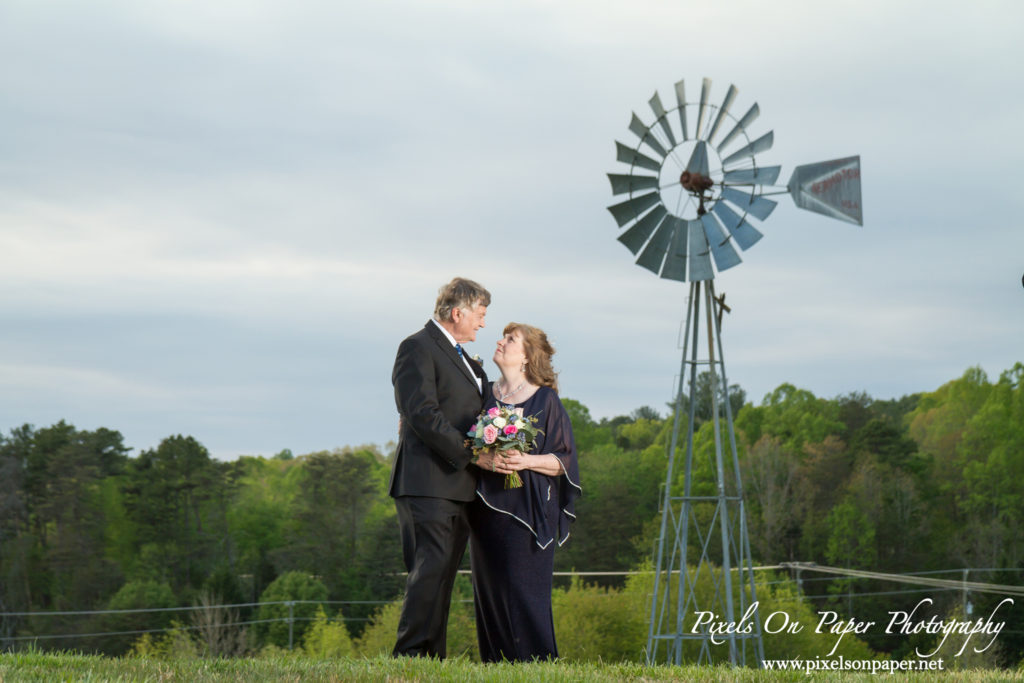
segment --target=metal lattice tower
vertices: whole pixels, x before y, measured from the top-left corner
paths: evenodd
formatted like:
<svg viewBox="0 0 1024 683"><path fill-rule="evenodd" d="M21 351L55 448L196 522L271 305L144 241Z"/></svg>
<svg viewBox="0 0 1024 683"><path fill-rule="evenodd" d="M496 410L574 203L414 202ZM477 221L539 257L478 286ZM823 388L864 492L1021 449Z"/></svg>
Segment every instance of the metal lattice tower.
<svg viewBox="0 0 1024 683"><path fill-rule="evenodd" d="M747 219L765 220L778 204L766 195L790 194L798 207L862 225L859 156L798 166L785 187L775 186L781 166L759 166L756 156L773 147L772 131L752 140L747 131L760 113L756 103L738 120L729 113L738 91L731 84L721 105L710 104L711 80L704 78L699 102L687 102L683 80L675 84L676 106L666 110L657 91L648 102L656 120L648 126L634 112L628 129L640 140L633 147L616 141L617 160L630 166L628 174L608 174L613 194L629 196L608 208L623 232L617 237L637 258L636 263L666 279L690 282L681 367L675 398L675 412L663 498L661 528L656 550L647 651L647 662L663 661L678 664L684 661L760 666L764 656L739 463L721 337L724 297L715 297L714 275L741 263L735 247L746 250L763 236ZM699 366L709 372L714 453L697 453L694 448ZM730 120L732 128L716 143L716 136ZM683 417L684 395L688 396L689 415Z"/></svg>
<svg viewBox="0 0 1024 683"><path fill-rule="evenodd" d="M680 664L685 660L709 664L726 659L733 664L760 665L764 658L759 614L747 611L757 601L736 442L721 339L721 326L724 301L715 297L713 280L691 283L683 340L683 353L666 478L660 534L656 554L647 650L649 664L663 657L669 663ZM698 368L706 368L710 376L714 453L703 461L694 452ZM729 633L714 637L710 627L718 623L736 623L739 633ZM676 453L683 451L683 491L677 491ZM689 386L685 435L681 449L680 440L684 406L684 384ZM710 481L695 477L695 469L711 475Z"/></svg>

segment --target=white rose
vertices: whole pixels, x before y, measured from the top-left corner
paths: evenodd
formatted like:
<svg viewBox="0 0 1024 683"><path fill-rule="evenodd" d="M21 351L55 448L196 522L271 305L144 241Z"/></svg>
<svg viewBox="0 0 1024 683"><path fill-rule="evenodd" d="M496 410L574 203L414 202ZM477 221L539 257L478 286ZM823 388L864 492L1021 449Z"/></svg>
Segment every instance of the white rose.
<svg viewBox="0 0 1024 683"><path fill-rule="evenodd" d="M507 424L507 420L503 417L499 416L492 421L493 426L499 429L503 428Z"/></svg>
<svg viewBox="0 0 1024 683"><path fill-rule="evenodd" d="M526 425L522 420L517 420L514 424L518 431L519 430L523 429Z"/></svg>

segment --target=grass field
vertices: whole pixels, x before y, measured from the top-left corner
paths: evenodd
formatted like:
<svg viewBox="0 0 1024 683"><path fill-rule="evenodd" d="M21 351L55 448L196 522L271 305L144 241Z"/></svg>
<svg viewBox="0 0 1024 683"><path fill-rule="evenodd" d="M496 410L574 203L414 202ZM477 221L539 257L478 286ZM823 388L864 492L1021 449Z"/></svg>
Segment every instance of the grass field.
<svg viewBox="0 0 1024 683"><path fill-rule="evenodd" d="M485 665L457 659L440 662L427 660L379 658L369 659L314 659L294 656L247 659L193 659L170 661L136 658L115 658L70 654L0 654L0 682L31 681L132 681L303 681L482 681L505 682L532 681L690 681L699 682L854 681L879 681L879 676L857 673L833 673L773 672L723 667L681 667L580 663L497 664ZM900 681L969 681L973 682L1024 681L1024 674L1008 671L959 671L942 673L896 674Z"/></svg>

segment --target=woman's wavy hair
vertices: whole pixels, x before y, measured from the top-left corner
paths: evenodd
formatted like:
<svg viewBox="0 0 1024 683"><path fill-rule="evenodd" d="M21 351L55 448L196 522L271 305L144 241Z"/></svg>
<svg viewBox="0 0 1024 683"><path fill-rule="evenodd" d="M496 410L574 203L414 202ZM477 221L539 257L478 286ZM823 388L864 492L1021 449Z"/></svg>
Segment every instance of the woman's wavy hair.
<svg viewBox="0 0 1024 683"><path fill-rule="evenodd" d="M538 328L521 323L509 322L502 333L507 335L518 331L523 341L526 358L526 365L525 372L527 380L534 385L550 387L558 393L557 373L553 370L551 359L555 352L554 348L550 343L545 332Z"/></svg>

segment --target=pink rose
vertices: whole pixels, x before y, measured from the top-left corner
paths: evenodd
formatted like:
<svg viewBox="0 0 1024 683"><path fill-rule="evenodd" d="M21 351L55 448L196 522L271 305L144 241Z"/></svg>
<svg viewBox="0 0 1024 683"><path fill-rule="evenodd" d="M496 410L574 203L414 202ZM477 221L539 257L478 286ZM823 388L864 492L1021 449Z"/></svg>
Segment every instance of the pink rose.
<svg viewBox="0 0 1024 683"><path fill-rule="evenodd" d="M500 414L500 410L496 405L488 410L488 416L493 418L494 417L498 416Z"/></svg>
<svg viewBox="0 0 1024 683"><path fill-rule="evenodd" d="M518 430L515 424L509 424L504 427L503 432L507 435L514 435Z"/></svg>
<svg viewBox="0 0 1024 683"><path fill-rule="evenodd" d="M492 425L488 425L484 427L483 434L484 442L487 444L492 444L496 439L498 435L498 429Z"/></svg>
<svg viewBox="0 0 1024 683"><path fill-rule="evenodd" d="M469 432L470 433L472 434L476 432L477 429L477 425L475 423L474 425L470 427Z"/></svg>

